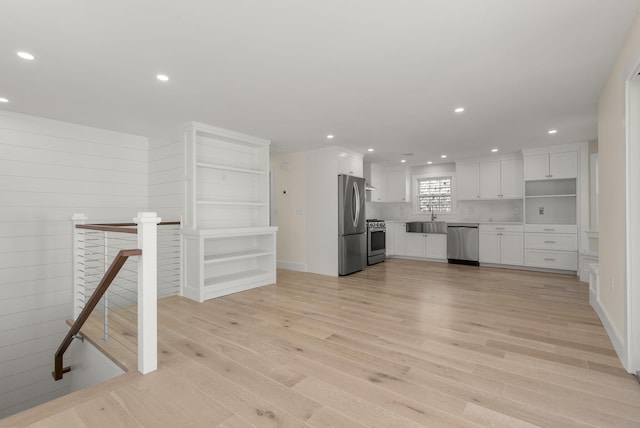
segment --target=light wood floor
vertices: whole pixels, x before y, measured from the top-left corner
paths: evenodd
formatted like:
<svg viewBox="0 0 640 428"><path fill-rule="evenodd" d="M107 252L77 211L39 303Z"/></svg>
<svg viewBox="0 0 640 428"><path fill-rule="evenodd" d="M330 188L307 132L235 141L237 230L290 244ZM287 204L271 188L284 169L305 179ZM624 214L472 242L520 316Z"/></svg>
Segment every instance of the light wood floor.
<svg viewBox="0 0 640 428"><path fill-rule="evenodd" d="M177 297L159 301L160 370L146 376L132 372L101 385L86 389L1 421L0 426L180 427L193 426L238 428L243 427L471 427L640 427L640 384L621 367L602 326L588 302L588 287L569 276L392 259L349 277L337 278L279 270L277 284L217 299L200 304ZM135 337L129 332L121 347L134 349ZM119 314L123 334L133 314Z"/></svg>

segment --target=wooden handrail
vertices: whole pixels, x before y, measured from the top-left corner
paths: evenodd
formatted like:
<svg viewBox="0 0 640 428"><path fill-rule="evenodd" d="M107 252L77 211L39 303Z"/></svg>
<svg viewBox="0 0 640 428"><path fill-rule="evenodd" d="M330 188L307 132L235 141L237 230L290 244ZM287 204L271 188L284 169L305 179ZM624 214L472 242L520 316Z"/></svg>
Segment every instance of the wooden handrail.
<svg viewBox="0 0 640 428"><path fill-rule="evenodd" d="M106 224L77 224L75 227L78 229L96 230L100 231L124 233L137 234L137 228L132 229L127 227L133 227L138 225L135 223L110 223ZM182 223L178 221L174 221L170 222L162 222L158 223L158 226L171 225L179 225Z"/></svg>
<svg viewBox="0 0 640 428"><path fill-rule="evenodd" d="M94 292L77 318L69 331L60 345L55 355L53 376L56 381L63 379L63 374L70 371L70 367L63 367L63 355L70 345L73 339L78 333L102 297L117 275L124 264L130 256L138 256L142 254L142 250L138 249L130 249L128 250L120 250L116 256Z"/></svg>

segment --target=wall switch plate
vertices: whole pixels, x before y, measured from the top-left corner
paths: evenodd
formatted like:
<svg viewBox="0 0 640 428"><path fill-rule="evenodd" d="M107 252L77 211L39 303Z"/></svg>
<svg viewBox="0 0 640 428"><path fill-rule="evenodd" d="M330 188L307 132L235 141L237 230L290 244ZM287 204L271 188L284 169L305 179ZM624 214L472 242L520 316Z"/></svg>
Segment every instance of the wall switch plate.
<svg viewBox="0 0 640 428"><path fill-rule="evenodd" d="M544 207L539 207L539 215L544 215Z"/></svg>

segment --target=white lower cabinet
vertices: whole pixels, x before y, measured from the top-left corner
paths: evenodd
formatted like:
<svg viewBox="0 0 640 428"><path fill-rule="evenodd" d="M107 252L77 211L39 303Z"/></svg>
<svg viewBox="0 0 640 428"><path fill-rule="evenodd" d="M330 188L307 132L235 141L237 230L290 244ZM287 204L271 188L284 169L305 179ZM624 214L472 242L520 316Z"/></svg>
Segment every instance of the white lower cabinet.
<svg viewBox="0 0 640 428"><path fill-rule="evenodd" d="M447 234L426 234L426 246L425 255L427 258L444 260L447 259Z"/></svg>
<svg viewBox="0 0 640 428"><path fill-rule="evenodd" d="M406 247L405 254L397 254L411 257L443 260L447 258L447 234L436 234L406 233L405 231Z"/></svg>
<svg viewBox="0 0 640 428"><path fill-rule="evenodd" d="M271 227L253 228L220 229L184 231L185 274L183 292L184 296L200 302L217 297L265 285L276 283L276 227Z"/></svg>
<svg viewBox="0 0 640 428"><path fill-rule="evenodd" d="M517 265L521 266L524 265L523 248L523 232L503 232L501 236L501 264L513 265Z"/></svg>
<svg viewBox="0 0 640 428"><path fill-rule="evenodd" d="M387 256L406 255L406 223L392 223L386 222L386 252Z"/></svg>
<svg viewBox="0 0 640 428"><path fill-rule="evenodd" d="M524 265L523 250L523 227L519 225L479 225L479 259L480 263L484 263L514 265Z"/></svg>
<svg viewBox="0 0 640 428"><path fill-rule="evenodd" d="M526 266L564 270L577 271L577 252L570 252L548 251L525 249Z"/></svg>
<svg viewBox="0 0 640 428"><path fill-rule="evenodd" d="M573 271L577 271L578 263L577 225L563 225L529 224L525 226L525 265L532 267Z"/></svg>

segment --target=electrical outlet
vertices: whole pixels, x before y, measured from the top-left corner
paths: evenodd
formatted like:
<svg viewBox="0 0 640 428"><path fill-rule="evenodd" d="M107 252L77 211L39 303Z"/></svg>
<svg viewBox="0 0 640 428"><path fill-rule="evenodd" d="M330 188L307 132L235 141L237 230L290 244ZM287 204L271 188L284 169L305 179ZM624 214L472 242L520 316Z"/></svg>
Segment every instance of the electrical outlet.
<svg viewBox="0 0 640 428"><path fill-rule="evenodd" d="M520 212L519 207L514 207L514 215L518 216Z"/></svg>
<svg viewBox="0 0 640 428"><path fill-rule="evenodd" d="M539 210L539 215L544 215L544 207L539 207L538 212Z"/></svg>

